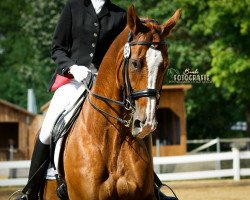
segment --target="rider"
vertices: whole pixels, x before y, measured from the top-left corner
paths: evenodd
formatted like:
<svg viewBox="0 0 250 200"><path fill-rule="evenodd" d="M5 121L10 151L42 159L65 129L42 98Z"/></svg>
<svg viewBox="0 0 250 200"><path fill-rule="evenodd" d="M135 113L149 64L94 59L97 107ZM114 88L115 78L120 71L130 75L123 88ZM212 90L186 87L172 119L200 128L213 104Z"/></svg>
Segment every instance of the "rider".
<svg viewBox="0 0 250 200"><path fill-rule="evenodd" d="M22 190L23 194L15 200L37 200L40 187L46 167L41 167L49 157L51 132L57 118L72 101L76 100L78 94L83 91L82 81L88 77L89 72L97 72L100 64L105 54L112 42L125 27L126 23L126 12L122 9L114 4L109 0L68 0L62 12L56 27L52 43L52 58L56 64L56 70L49 84L49 91L56 90L51 101L34 148L29 174L29 180L25 188ZM39 175L35 174L40 167L41 169Z"/></svg>

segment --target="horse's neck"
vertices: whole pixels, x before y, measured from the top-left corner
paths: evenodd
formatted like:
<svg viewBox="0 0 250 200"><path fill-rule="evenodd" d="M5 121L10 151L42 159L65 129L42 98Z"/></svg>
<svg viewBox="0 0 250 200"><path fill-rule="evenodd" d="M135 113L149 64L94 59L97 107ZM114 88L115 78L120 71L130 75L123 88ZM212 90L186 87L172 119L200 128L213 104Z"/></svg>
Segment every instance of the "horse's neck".
<svg viewBox="0 0 250 200"><path fill-rule="evenodd" d="M109 93L109 98L113 98L117 99L121 98L120 93L121 88L119 86L119 82L117 79L118 67L120 69L123 58L123 49L127 39L128 32L128 28L124 28L126 29L117 37L108 50L105 56L104 57L99 69L98 75L96 81L93 91L99 93L97 94L105 93Z"/></svg>
<svg viewBox="0 0 250 200"><path fill-rule="evenodd" d="M123 48L126 41L125 39L128 31L124 30L115 40L112 44L105 56L101 64L96 81L91 91L97 94L105 97L111 99L115 100L122 101L121 82L117 78L117 74L119 70L118 68L121 67L122 59L121 52L123 52ZM106 103L103 101L92 96L90 96L90 101L99 108L108 113L115 116L123 117L125 111L121 106L111 103ZM105 124L114 125L119 133L119 130L124 129L123 125L116 120L111 117L100 115L100 112L93 108L88 102L85 106L89 108L87 117L94 118L98 118L99 123Z"/></svg>

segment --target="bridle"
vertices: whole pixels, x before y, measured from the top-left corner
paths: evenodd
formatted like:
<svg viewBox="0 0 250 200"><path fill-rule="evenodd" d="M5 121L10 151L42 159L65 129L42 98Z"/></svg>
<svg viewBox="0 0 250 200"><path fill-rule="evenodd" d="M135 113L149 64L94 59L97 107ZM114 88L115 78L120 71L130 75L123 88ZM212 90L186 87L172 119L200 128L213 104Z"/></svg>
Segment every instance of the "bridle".
<svg viewBox="0 0 250 200"><path fill-rule="evenodd" d="M127 42L124 47L124 57L123 76L123 81L124 85L123 86L123 90L126 90L127 88L127 98L129 103L133 110L135 107L134 101L139 98L144 97L150 97L152 96L157 98L158 100L160 95L160 94L158 90L154 89L149 89L149 88L142 90L134 91L131 85L129 77L128 60L129 62L131 52L130 49L131 46L138 45L145 45L151 47L149 48L154 48L153 45L166 45L166 42L164 41L155 42L139 41L132 41L132 32L129 32Z"/></svg>
<svg viewBox="0 0 250 200"><path fill-rule="evenodd" d="M134 91L131 85L129 77L129 68L128 70L130 56L131 52L130 47L136 45L145 45L151 47L153 47L153 45L166 45L165 41L154 42L140 41L132 41L132 32L129 32L127 42L124 47L124 62L122 72L123 81L122 92L123 100L119 101L102 96L94 93L90 91L85 81L85 86L89 94L105 102L108 102L113 103L119 105L123 107L127 110L130 110L132 113L135 112L135 100L142 97L156 97L158 100L160 96L159 90L155 89L149 89L149 88L142 90ZM91 106L98 111L115 119L123 124L127 127L129 127L131 123L131 119L129 120L125 120L119 117L111 115L111 114L99 108L91 102L88 95L87 99Z"/></svg>
<svg viewBox="0 0 250 200"><path fill-rule="evenodd" d="M155 42L151 41L150 42L144 41L131 41L133 40L133 36L132 32L129 32L127 42L124 47L124 59L122 73L123 82L122 89L122 94L123 100L119 101L102 96L94 93L90 91L88 87L86 82L84 82L84 84L89 94L107 103L109 102L112 103L119 105L123 107L127 110L131 111L131 114L135 112L135 100L144 97L156 97L158 100L160 96L160 92L156 89L153 89L147 88L143 90L134 91L131 85L131 83L129 77L129 67L128 69L131 50L131 46L138 45L145 45L150 47L148 48L154 48L153 44L154 45L166 45L166 42L164 41ZM111 117L115 119L123 124L127 127L129 127L132 121L132 115L129 120L125 120L117 116L114 116L107 112L99 108L91 102L88 94L87 99L89 103L90 103L92 107L103 114Z"/></svg>

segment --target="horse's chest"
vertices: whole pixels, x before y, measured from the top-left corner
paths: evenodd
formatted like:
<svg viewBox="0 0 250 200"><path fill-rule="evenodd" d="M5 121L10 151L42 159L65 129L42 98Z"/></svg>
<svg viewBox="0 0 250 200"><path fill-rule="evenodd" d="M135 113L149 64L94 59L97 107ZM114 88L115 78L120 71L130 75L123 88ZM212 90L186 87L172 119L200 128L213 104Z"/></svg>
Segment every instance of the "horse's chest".
<svg viewBox="0 0 250 200"><path fill-rule="evenodd" d="M103 139L99 139L93 142L93 138L87 137L84 139L80 139L75 134L67 144L68 151L69 155L66 160L68 164L66 168L70 169L70 173L65 172L68 176L68 180L75 180L72 184L72 188L80 186L86 195L90 189L96 192L91 191L89 195L98 194L104 196L108 199L112 197L112 199L134 199L135 195L140 199L141 191L149 191L150 173L151 169L150 164L150 159L144 144L136 141L118 140L115 138L110 138L107 130L103 134Z"/></svg>

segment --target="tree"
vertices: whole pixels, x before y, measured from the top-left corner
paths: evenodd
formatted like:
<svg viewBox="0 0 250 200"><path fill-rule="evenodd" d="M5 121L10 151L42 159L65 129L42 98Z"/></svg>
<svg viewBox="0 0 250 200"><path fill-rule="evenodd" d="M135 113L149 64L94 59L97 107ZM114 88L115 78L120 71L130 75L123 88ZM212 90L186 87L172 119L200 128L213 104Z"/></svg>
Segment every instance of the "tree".
<svg viewBox="0 0 250 200"><path fill-rule="evenodd" d="M17 3L16 1L8 0L6 1L1 1L0 4L0 78L1 82L0 87L0 97L19 104L24 105L24 101L26 101L26 89L24 85L25 79L26 81L26 76L29 72L26 64L30 62L29 58L31 55L30 41L29 39L22 29L22 25L21 16L28 8L25 0L21 0Z"/></svg>
<svg viewBox="0 0 250 200"><path fill-rule="evenodd" d="M208 13L203 13L200 17L205 21L203 30L204 34L213 37L214 39L210 46L212 57L212 63L211 61L212 69L208 71L213 77L216 86L226 89L225 94L226 98L233 95L236 96L236 100L239 105L245 105L246 111L246 119L248 126L248 136L250 136L250 86L249 82L250 72L250 48L249 50L250 40L249 36L250 30L250 1L244 1L236 2L232 0L218 2L210 0L208 4L209 8ZM201 28L199 25L197 28Z"/></svg>
<svg viewBox="0 0 250 200"><path fill-rule="evenodd" d="M64 1L45 1L41 0L37 1L25 0L21 0L17 2L12 0L5 1L1 1L0 6L0 47L1 51L0 56L0 80L2 84L0 84L0 97L8 100L21 106L25 107L27 103L27 96L26 92L28 88L33 88L37 97L38 105L39 107L51 98L51 94L46 92L49 79L55 67L54 63L50 60L50 47L53 33L58 16L64 4Z"/></svg>
<svg viewBox="0 0 250 200"><path fill-rule="evenodd" d="M195 9L198 14L196 17L196 23L191 23L190 30L195 34L201 34L203 38L209 38L205 43L209 50L211 59L210 63L211 67L207 69L208 72L212 77L215 84L223 93L224 101L227 102L231 100L235 102L235 108L231 109L233 113L239 109L246 109L248 126L248 137L250 134L250 92L250 86L248 83L248 77L250 74L250 51L248 47L250 43L250 40L248 36L250 27L249 16L250 18L250 1L237 1L232 0L226 1L218 1L210 0L205 3L197 1L186 1L185 3L189 10Z"/></svg>

